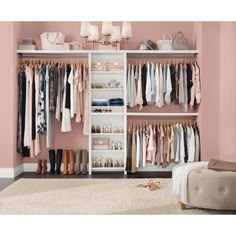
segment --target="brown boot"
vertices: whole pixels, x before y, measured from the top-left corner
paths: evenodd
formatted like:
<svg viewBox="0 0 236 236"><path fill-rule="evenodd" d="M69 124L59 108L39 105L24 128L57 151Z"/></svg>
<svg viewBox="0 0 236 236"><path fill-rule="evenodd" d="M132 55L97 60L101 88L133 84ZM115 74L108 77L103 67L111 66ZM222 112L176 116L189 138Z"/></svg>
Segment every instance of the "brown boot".
<svg viewBox="0 0 236 236"><path fill-rule="evenodd" d="M63 161L64 169L63 174L66 175L68 174L68 169L69 155L69 151L68 150L64 150L63 153Z"/></svg>
<svg viewBox="0 0 236 236"><path fill-rule="evenodd" d="M41 174L42 170L42 160L38 160L38 165L36 173L37 175Z"/></svg>
<svg viewBox="0 0 236 236"><path fill-rule="evenodd" d="M75 158L73 150L69 150L69 157L70 169L69 174L72 175L74 174L75 170L74 165L75 167Z"/></svg>
<svg viewBox="0 0 236 236"><path fill-rule="evenodd" d="M42 163L42 169L41 174L43 174L43 175L47 173L47 160L43 160Z"/></svg>

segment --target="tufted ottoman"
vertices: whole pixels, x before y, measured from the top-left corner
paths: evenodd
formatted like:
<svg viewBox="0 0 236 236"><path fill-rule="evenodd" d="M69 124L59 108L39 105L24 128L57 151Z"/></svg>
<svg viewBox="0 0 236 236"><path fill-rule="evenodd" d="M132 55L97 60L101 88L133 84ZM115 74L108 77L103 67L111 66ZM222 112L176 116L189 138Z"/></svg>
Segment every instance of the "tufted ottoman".
<svg viewBox="0 0 236 236"><path fill-rule="evenodd" d="M214 209L219 210L236 210L236 172L226 171L217 171L205 168L203 169L199 169L193 170L189 173L187 183L187 205L202 208ZM185 208L186 204L180 202L180 206L183 210Z"/></svg>

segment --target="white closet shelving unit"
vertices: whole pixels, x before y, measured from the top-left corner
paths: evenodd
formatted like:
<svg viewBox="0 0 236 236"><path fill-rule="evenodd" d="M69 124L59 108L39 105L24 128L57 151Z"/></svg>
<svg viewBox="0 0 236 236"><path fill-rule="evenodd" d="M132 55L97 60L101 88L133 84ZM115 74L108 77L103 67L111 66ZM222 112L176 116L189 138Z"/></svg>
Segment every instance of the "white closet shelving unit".
<svg viewBox="0 0 236 236"><path fill-rule="evenodd" d="M127 148L126 144L127 136L127 121L128 117L136 116L167 117L190 117L197 118L199 114L197 112L189 113L161 113L127 112L126 101L126 71L127 59L130 57L137 58L152 57L150 58L187 57L194 57L198 54L198 50L189 50L163 51L159 50L153 51L127 50L110 51L82 50L70 50L66 51L58 50L57 51L51 50L17 50L18 56L34 58L43 57L57 58L70 57L87 57L89 64L89 87L90 85L89 98L90 101L89 106L89 122L90 126L89 137L89 172L90 176L94 172L103 171L116 172L118 171L127 174L125 169L126 163L126 154ZM91 112L94 108L91 103L93 98L115 98L120 97L124 99L124 107L101 107L105 109L112 109L112 112L103 113L95 112ZM93 139L99 137L107 137L111 140L122 142L123 150L93 150ZM113 62L118 61L124 65L124 71L92 71L92 64L100 60L104 62L105 61ZM124 167L92 167L92 157L119 159L124 161ZM91 130L92 125L99 125L102 130L103 124L109 124L110 122L114 126L118 126L124 130L120 133L92 133ZM92 88L91 84L95 82L106 83L112 79L115 79L121 81L122 87L120 88ZM159 170L149 166L150 171ZM145 171L145 169L141 169L138 171Z"/></svg>
<svg viewBox="0 0 236 236"><path fill-rule="evenodd" d="M126 54L122 52L99 52L92 52L90 58L90 105L90 126L99 126L102 132L104 124L107 128L110 124L111 129L118 128L120 132L98 133L90 133L89 137L90 169L89 173L91 174L98 171L121 172L126 173L125 169L126 155L126 93ZM124 106L105 106L99 107L91 105L93 99L106 99L108 100L113 98L122 98L124 101ZM99 160L103 159L102 163L108 159L109 159L115 162L116 160L123 164L123 166L117 167L103 167L105 166L97 167L93 167L93 159L95 158ZM93 140L99 138L105 138L109 139L109 146L108 150L94 150ZM103 65L107 63L108 71L97 71L93 70L92 66L99 63ZM109 70L109 65L115 64L113 63L117 63L123 66L123 69L120 71L115 71ZM120 142L122 146L122 150L111 150L111 142ZM111 80L115 80L120 83L120 87L112 87L108 85ZM104 84L106 88L92 88L92 84ZM94 112L95 109L111 109L111 112Z"/></svg>

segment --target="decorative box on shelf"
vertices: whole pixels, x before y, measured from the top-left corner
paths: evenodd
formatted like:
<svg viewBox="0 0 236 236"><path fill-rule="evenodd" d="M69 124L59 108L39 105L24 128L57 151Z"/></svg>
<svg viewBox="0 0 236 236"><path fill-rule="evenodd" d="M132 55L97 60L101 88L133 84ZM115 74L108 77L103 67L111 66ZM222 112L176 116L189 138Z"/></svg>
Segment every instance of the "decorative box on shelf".
<svg viewBox="0 0 236 236"><path fill-rule="evenodd" d="M93 141L93 150L108 150L109 148L109 138L104 138L98 137L100 138L94 138Z"/></svg>

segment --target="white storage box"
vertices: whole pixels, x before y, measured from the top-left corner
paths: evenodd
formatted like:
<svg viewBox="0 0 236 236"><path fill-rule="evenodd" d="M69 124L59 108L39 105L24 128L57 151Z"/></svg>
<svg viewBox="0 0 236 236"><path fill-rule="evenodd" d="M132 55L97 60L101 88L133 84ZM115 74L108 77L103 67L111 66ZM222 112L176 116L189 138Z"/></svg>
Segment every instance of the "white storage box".
<svg viewBox="0 0 236 236"><path fill-rule="evenodd" d="M109 148L109 138L94 138L93 141L93 150L108 150Z"/></svg>

